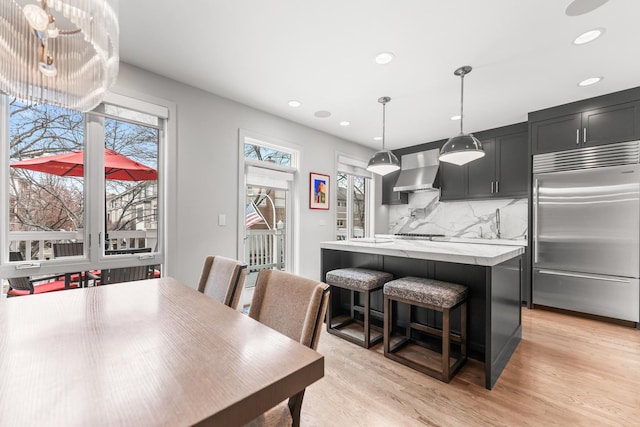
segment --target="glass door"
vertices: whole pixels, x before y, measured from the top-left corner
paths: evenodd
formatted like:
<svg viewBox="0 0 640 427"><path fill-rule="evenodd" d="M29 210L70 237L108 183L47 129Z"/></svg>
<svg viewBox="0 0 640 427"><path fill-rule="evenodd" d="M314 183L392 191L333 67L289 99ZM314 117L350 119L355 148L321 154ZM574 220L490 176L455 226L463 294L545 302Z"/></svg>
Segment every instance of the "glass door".
<svg viewBox="0 0 640 427"><path fill-rule="evenodd" d="M245 223L244 260L247 265L247 276L240 306L248 308L251 300L252 293L259 271L265 269L289 270L288 244L290 233L288 209L289 205L289 189L269 187L252 184L247 184L245 194Z"/></svg>

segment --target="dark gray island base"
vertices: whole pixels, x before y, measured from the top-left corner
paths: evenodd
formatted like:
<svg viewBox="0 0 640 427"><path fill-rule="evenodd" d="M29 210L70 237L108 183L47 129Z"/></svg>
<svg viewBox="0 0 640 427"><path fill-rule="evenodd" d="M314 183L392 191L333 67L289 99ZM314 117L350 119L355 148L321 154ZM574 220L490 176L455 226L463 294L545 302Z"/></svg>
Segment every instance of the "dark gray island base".
<svg viewBox="0 0 640 427"><path fill-rule="evenodd" d="M396 277L415 276L429 278L461 284L468 287L468 345L469 357L485 363L485 387L490 390L495 384L521 339L521 300L522 254L513 251L508 255L509 260L495 259L496 265L482 265L459 262L425 259L430 254L420 255L421 258L408 257L406 253L396 256L379 253L392 251L366 245L356 248L330 249L326 246L338 246L327 242L321 250L321 272L323 281L327 272L334 269L352 267L368 268L392 273ZM383 297L379 291L373 298L372 308L382 310ZM429 318L425 312L421 321L428 323L437 323L437 318ZM459 330L459 325L454 324L452 329ZM484 259L481 264L493 264Z"/></svg>

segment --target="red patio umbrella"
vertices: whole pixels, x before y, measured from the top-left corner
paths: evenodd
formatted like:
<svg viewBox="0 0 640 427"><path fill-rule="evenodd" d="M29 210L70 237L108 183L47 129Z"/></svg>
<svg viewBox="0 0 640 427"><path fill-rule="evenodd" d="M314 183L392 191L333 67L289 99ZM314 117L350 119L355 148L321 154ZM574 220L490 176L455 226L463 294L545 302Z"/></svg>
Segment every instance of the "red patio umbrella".
<svg viewBox="0 0 640 427"><path fill-rule="evenodd" d="M10 163L10 167L19 168L63 176L84 177L84 155L83 151L47 156ZM105 178L111 180L134 181L148 181L157 180L158 176L156 170L150 167L135 161L110 149L105 148L104 153ZM106 221L106 203L105 205L105 241L108 242L108 237Z"/></svg>
<svg viewBox="0 0 640 427"><path fill-rule="evenodd" d="M9 165L12 167L53 174L60 176L84 176L84 155L83 151L62 154L42 157L14 162ZM110 180L139 181L157 180L157 171L152 168L135 161L112 150L105 149L105 177Z"/></svg>

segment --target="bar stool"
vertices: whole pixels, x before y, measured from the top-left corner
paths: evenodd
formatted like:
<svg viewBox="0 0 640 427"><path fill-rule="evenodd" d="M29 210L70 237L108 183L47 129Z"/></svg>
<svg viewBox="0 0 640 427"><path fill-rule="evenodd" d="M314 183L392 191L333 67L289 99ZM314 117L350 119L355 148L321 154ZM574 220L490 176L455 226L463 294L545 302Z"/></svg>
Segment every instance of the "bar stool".
<svg viewBox="0 0 640 427"><path fill-rule="evenodd" d="M405 365L448 383L467 359L467 307L466 300L468 291L465 286L436 280L409 276L391 281L384 285L384 356ZM408 304L408 316L406 326L406 335L391 347L393 327L393 315L392 311L393 301ZM413 307L421 307L442 313L442 330L420 323L414 322L412 314ZM442 337L441 354L429 349L412 336L413 329L432 336ZM451 311L459 307L460 316L460 334L456 334L451 331ZM451 358L451 340L460 344L460 355L456 358ZM434 364L434 353L438 356Z"/></svg>
<svg viewBox="0 0 640 427"><path fill-rule="evenodd" d="M371 294L376 291L380 291L385 283L393 279L393 275L389 273L361 268L345 268L329 271L326 275L326 283L331 286L330 299L327 311L327 332L340 337L368 349L372 345L381 341L383 337L382 333L372 338L371 333L371 310ZM350 315L347 319L334 324L335 313L333 305L340 292L335 292L333 288L342 288L350 291ZM363 316L363 329L362 333L349 326L355 322L360 323L356 318L355 312L361 312ZM364 300L364 306L356 305L355 293L361 293Z"/></svg>

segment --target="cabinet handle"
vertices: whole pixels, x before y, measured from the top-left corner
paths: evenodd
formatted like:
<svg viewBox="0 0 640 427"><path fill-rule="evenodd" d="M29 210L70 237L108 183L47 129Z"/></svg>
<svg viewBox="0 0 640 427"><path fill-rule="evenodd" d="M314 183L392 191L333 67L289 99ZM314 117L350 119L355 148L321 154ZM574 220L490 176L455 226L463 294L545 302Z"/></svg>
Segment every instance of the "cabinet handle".
<svg viewBox="0 0 640 427"><path fill-rule="evenodd" d="M579 129L576 129L576 144L579 144L580 143L579 136Z"/></svg>
<svg viewBox="0 0 640 427"><path fill-rule="evenodd" d="M495 184L495 192L498 193L499 193L499 181L496 181Z"/></svg>
<svg viewBox="0 0 640 427"><path fill-rule="evenodd" d="M587 143L587 128L585 128L587 127L583 128L583 142Z"/></svg>
<svg viewBox="0 0 640 427"><path fill-rule="evenodd" d="M494 186L495 182L493 180L491 183L491 194L495 193L494 192Z"/></svg>

